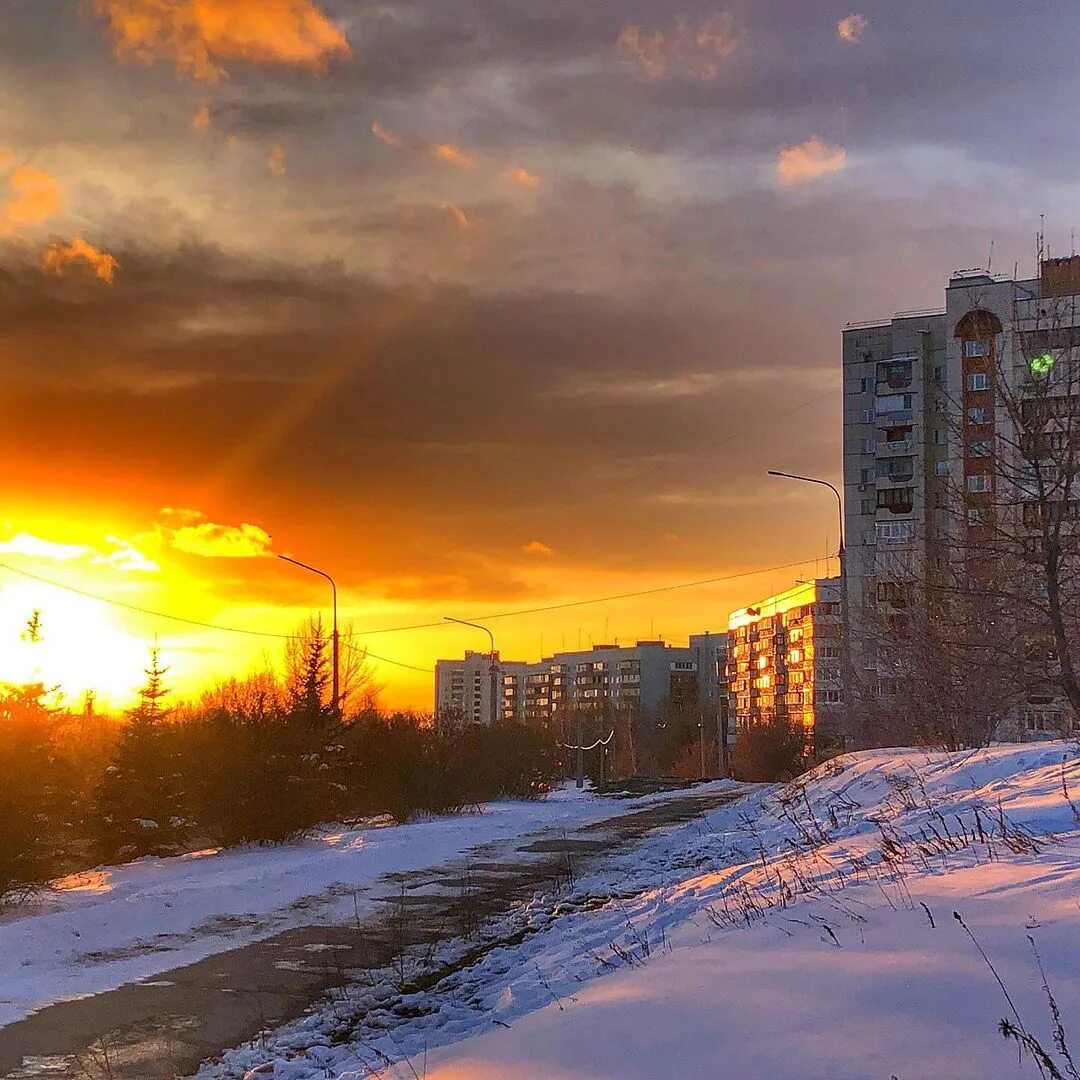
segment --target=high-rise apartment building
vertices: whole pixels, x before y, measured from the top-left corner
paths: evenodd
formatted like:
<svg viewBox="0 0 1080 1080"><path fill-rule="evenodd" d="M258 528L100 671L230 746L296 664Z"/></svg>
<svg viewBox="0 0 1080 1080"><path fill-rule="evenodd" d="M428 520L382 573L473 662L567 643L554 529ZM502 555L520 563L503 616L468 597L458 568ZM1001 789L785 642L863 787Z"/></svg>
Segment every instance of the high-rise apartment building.
<svg viewBox="0 0 1080 1080"><path fill-rule="evenodd" d="M850 324L843 333L844 494L848 589L855 677L870 686L881 670L866 628L872 618L877 629L903 616L914 595L926 588L929 574L962 551L966 567L979 567L978 550L1007 527L1020 533L1037 522L1036 494L1023 475L1032 448L1025 420L1034 409L1051 414L1038 427L1049 448L1064 437L1054 424L1080 413L1075 388L1046 392L1056 365L1080 347L1080 257L1040 260L1038 278L1018 279L975 270L956 272L946 286L943 306L936 311L904 312L881 322ZM1045 712L1061 709L1045 695L1019 708L1028 727L1048 727ZM1080 503L1066 482L1057 496L1062 517L1080 519Z"/></svg>
<svg viewBox="0 0 1080 1080"><path fill-rule="evenodd" d="M808 749L823 749L836 743L840 733L840 715L843 698L841 676L841 585L839 577L802 582L791 589L734 612L729 619L727 672L736 735L756 723L785 720L805 733Z"/></svg>

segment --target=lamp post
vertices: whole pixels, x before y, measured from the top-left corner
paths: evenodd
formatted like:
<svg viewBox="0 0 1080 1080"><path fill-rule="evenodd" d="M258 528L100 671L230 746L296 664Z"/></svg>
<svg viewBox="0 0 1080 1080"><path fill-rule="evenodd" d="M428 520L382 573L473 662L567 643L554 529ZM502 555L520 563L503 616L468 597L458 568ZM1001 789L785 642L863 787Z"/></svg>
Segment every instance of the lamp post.
<svg viewBox="0 0 1080 1080"><path fill-rule="evenodd" d="M279 559L306 570L323 578L329 582L332 590L333 623L332 628L332 708L335 717L340 718L339 646L338 609L336 582L328 573L281 553Z"/></svg>
<svg viewBox="0 0 1080 1080"><path fill-rule="evenodd" d="M490 642L490 664L489 668L490 688L489 717L492 726L496 723L498 703L497 698L497 667L494 637L492 631L485 626L454 617L447 616L443 618L448 621L483 631L488 635Z"/></svg>
<svg viewBox="0 0 1080 1080"><path fill-rule="evenodd" d="M817 478L775 470L767 470L769 475L825 487L832 491L836 498L838 517L838 555L841 584L841 677L843 699L844 739L849 739L854 734L852 720L852 697L854 690L853 668L851 655L850 612L844 531L843 499L839 490L830 482Z"/></svg>

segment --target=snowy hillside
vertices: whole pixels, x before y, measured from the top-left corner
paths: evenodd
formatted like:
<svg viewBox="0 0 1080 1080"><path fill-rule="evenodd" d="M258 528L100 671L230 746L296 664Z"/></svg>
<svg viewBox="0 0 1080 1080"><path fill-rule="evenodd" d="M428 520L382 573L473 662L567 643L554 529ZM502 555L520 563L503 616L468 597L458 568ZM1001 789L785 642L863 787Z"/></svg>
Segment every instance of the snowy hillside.
<svg viewBox="0 0 1080 1080"><path fill-rule="evenodd" d="M444 1080L654 1080L658 1077L805 1080L948 1078L958 1080L1040 1075L1031 1057L997 1031L1004 1018L1030 1046L1042 1045L1062 1075L1075 1077L1060 1049L1038 959L1061 1012L1062 1036L1080 1048L1080 814L1080 764L1072 747L1055 744L999 747L963 755L877 750L845 757L784 788L767 788L692 824L653 837L604 871L528 903L472 940L448 943L440 953L359 981L310 1016L204 1068L203 1078L261 1076L284 1080L376 1075Z"/></svg>

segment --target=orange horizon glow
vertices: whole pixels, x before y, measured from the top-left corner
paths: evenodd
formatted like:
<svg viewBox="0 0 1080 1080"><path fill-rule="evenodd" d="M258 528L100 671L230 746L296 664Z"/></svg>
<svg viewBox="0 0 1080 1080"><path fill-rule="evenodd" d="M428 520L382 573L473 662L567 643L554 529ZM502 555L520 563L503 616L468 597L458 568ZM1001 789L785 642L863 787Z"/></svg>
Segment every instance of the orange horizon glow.
<svg viewBox="0 0 1080 1080"><path fill-rule="evenodd" d="M173 702L196 699L205 688L221 680L262 670L281 671L285 640L314 613L329 621L329 598L320 580L283 566L274 556L269 535L254 524L222 525L194 510L167 508L142 530L126 537L102 525L33 521L34 531L4 521L0 538L0 582L0 683L39 682L62 693L64 705L77 709L89 690L100 712L125 710L135 702L153 647L158 647ZM744 603L792 580L793 570L751 576L720 585L493 621L497 648L506 659L534 661L558 651L589 647L594 643L662 637L676 644L692 633L724 628L735 597ZM469 601L441 592L436 582L428 595L405 599L384 594L355 597L342 591L340 616L343 631L354 627L356 643L376 654L368 660L387 708L432 709L434 661L487 646L484 636L463 627L442 625L443 614L474 616L533 606L480 597ZM631 579L579 568L566 571L566 585L545 591L548 602L563 603L615 593ZM554 551L535 540L518 553L538 583L550 579ZM253 631L262 636L231 633L130 610L140 608L198 622ZM40 612L41 640L26 640L27 623L34 611ZM416 622L435 626L401 633L364 633ZM643 588L662 583L654 571L635 574L632 580ZM241 571L250 582L249 596L235 597ZM70 589L115 601L112 605ZM424 670L398 667L393 660Z"/></svg>

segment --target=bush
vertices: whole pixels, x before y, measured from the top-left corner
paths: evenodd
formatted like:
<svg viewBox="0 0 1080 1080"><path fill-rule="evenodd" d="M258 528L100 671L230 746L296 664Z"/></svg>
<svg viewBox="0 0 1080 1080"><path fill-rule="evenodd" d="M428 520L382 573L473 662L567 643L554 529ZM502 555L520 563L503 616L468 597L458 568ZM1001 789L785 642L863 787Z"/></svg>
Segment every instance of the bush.
<svg viewBox="0 0 1080 1080"><path fill-rule="evenodd" d="M731 767L733 778L748 782L777 782L788 781L806 770L805 745L804 733L789 722L782 720L773 720L753 725L739 734L731 753Z"/></svg>

